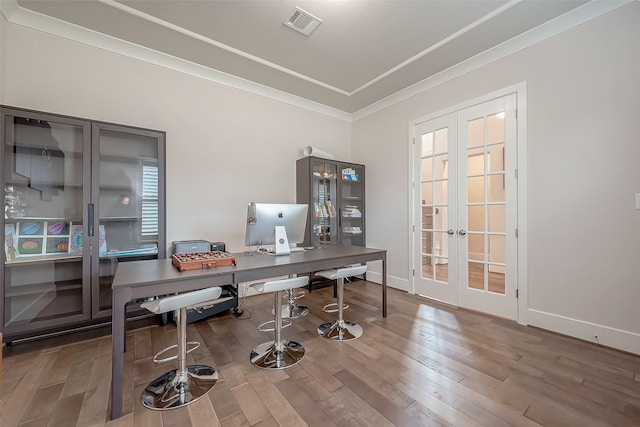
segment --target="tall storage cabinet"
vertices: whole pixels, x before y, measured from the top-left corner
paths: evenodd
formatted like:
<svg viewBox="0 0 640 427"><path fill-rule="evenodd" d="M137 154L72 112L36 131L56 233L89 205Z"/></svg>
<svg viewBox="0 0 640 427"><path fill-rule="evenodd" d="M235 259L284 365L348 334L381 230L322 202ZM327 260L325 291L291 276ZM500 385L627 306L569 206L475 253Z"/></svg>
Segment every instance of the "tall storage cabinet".
<svg viewBox="0 0 640 427"><path fill-rule="evenodd" d="M0 271L2 282L0 289L0 314L2 329L6 341L108 321L111 313L111 284L118 262L142 259L164 258L166 249L164 211L165 134L161 132L9 107L1 107L2 147L0 159L3 169L0 179L4 193L4 214L0 222L4 231L4 251Z"/></svg>
<svg viewBox="0 0 640 427"><path fill-rule="evenodd" d="M296 183L297 203L309 204L309 214L304 246L318 246L338 244L360 246L366 246L365 213L365 169L364 165L325 159L310 156L299 159L296 164Z"/></svg>

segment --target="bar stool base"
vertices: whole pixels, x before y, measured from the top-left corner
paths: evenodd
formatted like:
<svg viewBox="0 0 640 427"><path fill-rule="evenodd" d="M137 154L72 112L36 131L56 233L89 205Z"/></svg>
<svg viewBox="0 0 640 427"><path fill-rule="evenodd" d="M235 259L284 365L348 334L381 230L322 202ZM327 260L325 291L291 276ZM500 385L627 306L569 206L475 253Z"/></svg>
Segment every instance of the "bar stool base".
<svg viewBox="0 0 640 427"><path fill-rule="evenodd" d="M363 333L362 327L350 321L343 321L342 327L339 327L339 321L335 321L327 322L320 325L317 330L318 334L323 337L337 341L350 341L359 338Z"/></svg>
<svg viewBox="0 0 640 427"><path fill-rule="evenodd" d="M178 408L192 403L208 393L218 380L218 373L214 368L204 365L190 365L186 367L188 373L185 380L179 383L176 379L177 369L169 371L147 385L141 396L141 401L144 406L150 409L157 410L166 410Z"/></svg>
<svg viewBox="0 0 640 427"><path fill-rule="evenodd" d="M282 318L296 318L301 317L307 315L310 311L309 307L302 305L294 305L292 310L290 304L282 305L282 313L281 311ZM275 314L275 309L272 309L272 314Z"/></svg>
<svg viewBox="0 0 640 427"><path fill-rule="evenodd" d="M277 351L275 342L272 341L261 344L253 349L250 356L250 360L252 364L260 368L269 369L283 369L295 365L303 358L305 351L303 345L294 341L283 341L281 344L282 351Z"/></svg>

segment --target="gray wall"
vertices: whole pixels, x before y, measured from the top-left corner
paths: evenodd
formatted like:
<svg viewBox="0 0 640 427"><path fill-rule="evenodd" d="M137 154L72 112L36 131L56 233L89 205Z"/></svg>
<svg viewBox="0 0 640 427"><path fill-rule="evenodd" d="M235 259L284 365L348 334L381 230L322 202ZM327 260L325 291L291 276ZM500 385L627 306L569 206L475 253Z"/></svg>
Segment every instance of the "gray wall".
<svg viewBox="0 0 640 427"><path fill-rule="evenodd" d="M354 157L368 166L368 244L383 246L391 250L389 272L398 287L412 289L409 273L408 192L409 122L524 81L527 89L528 152L519 154L526 157L528 184L526 191L528 225L527 256L528 278L518 285L527 292L528 307L520 313L520 321L591 340L595 332L602 343L640 353L640 273L640 210L634 210L634 193L640 192L640 57L640 3L635 3L431 89L381 111L359 119L353 125L352 149Z"/></svg>

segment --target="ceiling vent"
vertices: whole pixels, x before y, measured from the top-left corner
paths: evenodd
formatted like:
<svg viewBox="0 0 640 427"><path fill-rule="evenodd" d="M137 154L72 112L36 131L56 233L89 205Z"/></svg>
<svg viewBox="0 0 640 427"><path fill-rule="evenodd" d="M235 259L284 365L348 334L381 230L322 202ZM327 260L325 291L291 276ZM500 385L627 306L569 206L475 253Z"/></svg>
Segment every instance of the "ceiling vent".
<svg viewBox="0 0 640 427"><path fill-rule="evenodd" d="M292 12L288 20L283 23L293 29L307 35L311 34L320 24L322 20L312 15L300 8L296 6Z"/></svg>

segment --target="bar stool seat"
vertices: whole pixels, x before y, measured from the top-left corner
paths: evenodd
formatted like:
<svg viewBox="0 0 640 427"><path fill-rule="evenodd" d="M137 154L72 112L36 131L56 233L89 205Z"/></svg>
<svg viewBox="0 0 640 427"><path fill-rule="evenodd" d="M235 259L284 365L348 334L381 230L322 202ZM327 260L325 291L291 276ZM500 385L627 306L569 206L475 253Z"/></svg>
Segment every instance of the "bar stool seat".
<svg viewBox="0 0 640 427"><path fill-rule="evenodd" d="M203 308L215 304L222 292L222 287L213 287L200 290L174 295L145 302L140 306L155 314L162 314L175 310L178 336L178 343L158 352L153 359L157 364L172 360L178 360L178 368L167 372L147 385L141 396L141 403L149 409L160 410L176 409L187 405L197 400L210 391L217 381L218 373L214 367L203 365L186 365L186 354L196 349L200 343L186 341L187 310ZM161 358L159 356L173 349L177 349L177 354L166 358Z"/></svg>
<svg viewBox="0 0 640 427"><path fill-rule="evenodd" d="M283 369L297 364L304 357L305 350L302 344L294 341L283 340L281 334L283 326L281 296L283 291L299 288L307 285L309 278L306 276L297 277L260 283L250 285L253 289L260 293L274 292L274 340L261 344L254 348L250 355L250 359L251 363L258 367L266 369Z"/></svg>
<svg viewBox="0 0 640 427"><path fill-rule="evenodd" d="M359 338L363 333L362 327L353 322L344 320L343 316L344 302L344 279L348 277L360 275L365 273L367 269L367 264L347 267L331 270L327 270L314 273L329 280L337 280L337 305L338 319L333 321L324 323L319 326L317 331L320 336L337 341L349 341Z"/></svg>

